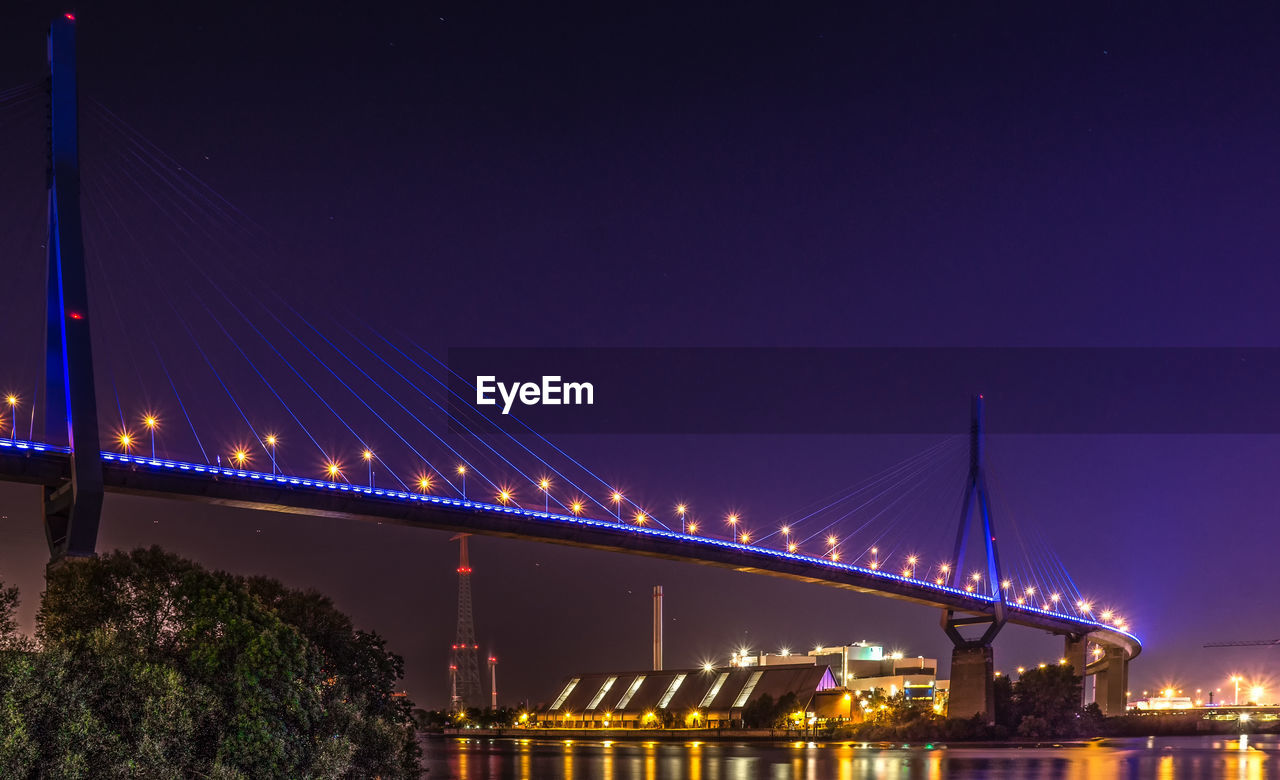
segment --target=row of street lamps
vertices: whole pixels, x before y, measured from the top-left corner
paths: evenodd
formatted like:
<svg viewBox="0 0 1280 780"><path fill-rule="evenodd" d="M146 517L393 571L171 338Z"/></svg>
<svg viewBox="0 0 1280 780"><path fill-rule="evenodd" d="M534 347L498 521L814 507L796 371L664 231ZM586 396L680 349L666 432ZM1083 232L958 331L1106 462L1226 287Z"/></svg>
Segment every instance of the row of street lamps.
<svg viewBox="0 0 1280 780"><path fill-rule="evenodd" d="M735 511L725 516L728 540L751 545L753 538L751 531L740 527L742 517ZM700 526L685 503L675 505L675 514L680 519L682 533L689 536L698 536ZM156 432L160 425L159 416L149 411L141 417L141 423L148 433L151 457L156 458ZM277 448L281 440L276 434L267 434L262 441L270 457L272 475L279 473ZM834 533L826 537L826 545L822 557L837 563L841 559L840 540ZM324 464L324 476L332 481L343 480L349 482L339 461L329 458ZM238 468L245 468L251 461L251 451L241 444L229 454L229 461ZM915 580L920 562L919 556L913 553L904 556L901 576ZM116 436L116 444L127 453L139 444L134 434L123 427ZM786 552L797 553L800 545L793 537L791 526L784 524L779 528ZM953 574L950 563L940 563L931 578L936 585L948 584ZM503 505L516 503L514 487L498 484L494 499ZM1035 605L1036 585L1028 585L1012 599L1016 605ZM375 486L374 453L367 446L360 454L366 465L368 486ZM416 477L415 488L422 493L430 493L435 486L434 476L427 471ZM21 400L12 392L4 398L11 411L11 437L16 438L16 412ZM607 499L613 505L615 519L622 521L623 492L614 489ZM550 511L551 479L542 476L536 483L544 495L544 511ZM1100 619L1124 631L1128 624L1110 610L1100 612ZM885 567L877 547L870 547L867 568L877 571ZM467 499L466 477L470 469L465 463L456 467L462 499ZM1052 611L1058 610L1062 601L1061 594L1054 592L1045 597L1041 608ZM576 517L585 511L586 500L577 496L564 507ZM966 592L976 592L983 579L981 572L973 572L964 584ZM631 522L643 527L653 516L638 508ZM1084 600L1076 602L1076 610L1082 615L1092 615L1092 604ZM1012 580L1004 579L1000 584L1006 598L1014 593Z"/></svg>

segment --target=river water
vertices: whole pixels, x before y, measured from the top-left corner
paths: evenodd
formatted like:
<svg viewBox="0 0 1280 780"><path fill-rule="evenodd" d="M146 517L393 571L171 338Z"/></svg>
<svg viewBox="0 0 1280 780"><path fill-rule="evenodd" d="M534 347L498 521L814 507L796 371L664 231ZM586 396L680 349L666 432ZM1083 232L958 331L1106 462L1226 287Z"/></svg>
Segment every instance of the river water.
<svg viewBox="0 0 1280 780"><path fill-rule="evenodd" d="M1039 778L1103 780L1110 778L1280 778L1280 735L1248 736L1125 738L1041 746L977 746L930 744L894 745L839 742L723 743L432 737L424 742L426 780L498 778L518 780L570 779L615 780L858 780L864 778Z"/></svg>

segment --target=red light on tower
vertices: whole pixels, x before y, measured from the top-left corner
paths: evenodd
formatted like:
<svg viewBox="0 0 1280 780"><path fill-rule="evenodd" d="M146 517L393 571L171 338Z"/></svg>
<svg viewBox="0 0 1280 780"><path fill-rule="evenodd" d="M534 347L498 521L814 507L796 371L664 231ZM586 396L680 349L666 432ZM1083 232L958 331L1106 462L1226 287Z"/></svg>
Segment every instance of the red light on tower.
<svg viewBox="0 0 1280 780"><path fill-rule="evenodd" d="M72 13L68 12L64 14L65 18L70 21L75 21L76 16Z"/></svg>
<svg viewBox="0 0 1280 780"><path fill-rule="evenodd" d="M68 315L70 319L77 320L83 320L85 316L81 313L76 311L71 311Z"/></svg>

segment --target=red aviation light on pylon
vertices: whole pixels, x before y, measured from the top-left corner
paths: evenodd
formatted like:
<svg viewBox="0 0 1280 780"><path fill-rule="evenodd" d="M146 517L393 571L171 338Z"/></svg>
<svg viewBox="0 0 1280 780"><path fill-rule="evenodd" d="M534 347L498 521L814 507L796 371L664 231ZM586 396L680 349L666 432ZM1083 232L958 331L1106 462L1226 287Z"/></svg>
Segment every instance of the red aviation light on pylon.
<svg viewBox="0 0 1280 780"><path fill-rule="evenodd" d="M67 20L75 22L76 18L73 13L68 12L63 15Z"/></svg>
<svg viewBox="0 0 1280 780"><path fill-rule="evenodd" d="M472 569L469 567L460 567L456 570L458 574L459 573L471 573Z"/></svg>

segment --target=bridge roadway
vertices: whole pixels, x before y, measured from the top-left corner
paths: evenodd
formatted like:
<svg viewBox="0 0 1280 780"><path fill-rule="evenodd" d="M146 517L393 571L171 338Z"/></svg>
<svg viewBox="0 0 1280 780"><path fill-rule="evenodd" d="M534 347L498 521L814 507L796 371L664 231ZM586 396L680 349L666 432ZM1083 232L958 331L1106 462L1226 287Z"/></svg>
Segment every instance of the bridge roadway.
<svg viewBox="0 0 1280 780"><path fill-rule="evenodd" d="M103 452L104 484L108 492L163 497L290 514L372 520L452 532L500 536L699 563L852 590L977 615L992 615L996 602L992 596L809 555L618 522L439 496L139 456ZM68 448L32 442L0 440L0 480L58 488L70 480L70 458ZM1008 622L1062 635L1088 635L1091 641L1119 651L1127 661L1137 656L1142 646L1137 636L1100 621L1009 603Z"/></svg>

